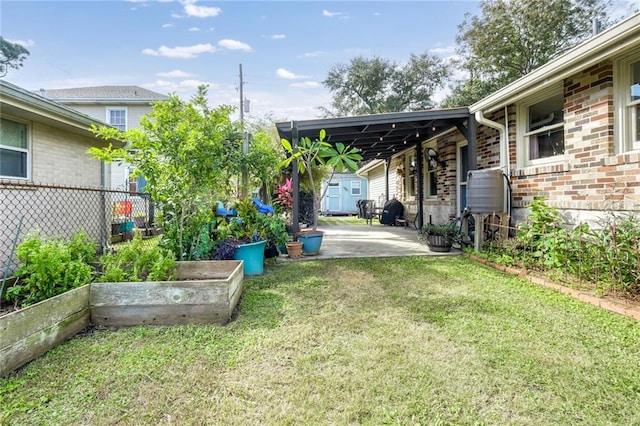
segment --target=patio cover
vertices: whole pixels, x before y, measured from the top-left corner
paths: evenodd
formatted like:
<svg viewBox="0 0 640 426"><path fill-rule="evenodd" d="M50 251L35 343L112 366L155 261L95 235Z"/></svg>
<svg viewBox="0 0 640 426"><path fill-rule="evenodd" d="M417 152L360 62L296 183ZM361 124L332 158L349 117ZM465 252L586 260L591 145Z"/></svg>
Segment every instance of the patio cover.
<svg viewBox="0 0 640 426"><path fill-rule="evenodd" d="M276 123L279 136L290 141L295 149L300 137L317 138L321 129L325 129L327 136L326 141L334 145L340 142L359 149L363 159L362 165L377 159L385 160L387 166L395 154L415 146L417 152L418 184L418 227L422 226L423 181L422 170L422 142L433 138L455 127L461 132L468 141L469 157L469 170L475 170L477 165L476 142L476 124L474 116L465 108L440 109L406 112L375 114L370 115L282 122ZM296 232L299 219L298 203L299 199L298 169L296 160L293 164L294 201L293 206L293 224Z"/></svg>

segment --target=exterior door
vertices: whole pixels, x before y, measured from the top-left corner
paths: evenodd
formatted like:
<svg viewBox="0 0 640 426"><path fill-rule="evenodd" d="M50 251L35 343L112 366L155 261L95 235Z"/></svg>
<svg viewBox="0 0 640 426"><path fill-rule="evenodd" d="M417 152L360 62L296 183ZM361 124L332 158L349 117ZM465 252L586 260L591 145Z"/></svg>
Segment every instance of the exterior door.
<svg viewBox="0 0 640 426"><path fill-rule="evenodd" d="M341 200L340 187L339 183L329 183L329 185L326 197L326 206L328 211L336 212L341 210Z"/></svg>

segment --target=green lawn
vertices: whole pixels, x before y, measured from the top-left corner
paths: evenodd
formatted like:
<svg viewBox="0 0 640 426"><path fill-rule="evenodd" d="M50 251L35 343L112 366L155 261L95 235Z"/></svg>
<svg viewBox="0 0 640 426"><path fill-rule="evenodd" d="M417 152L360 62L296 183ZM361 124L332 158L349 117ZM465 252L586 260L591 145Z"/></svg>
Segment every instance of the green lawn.
<svg viewBox="0 0 640 426"><path fill-rule="evenodd" d="M325 225L367 225L366 219L360 218L356 216L320 216L318 219L318 223L320 226Z"/></svg>
<svg viewBox="0 0 640 426"><path fill-rule="evenodd" d="M475 425L573 425L640 424L640 323L575 300L561 294L481 266L464 257L409 257L405 258L291 262L270 266L263 276L249 279L236 321L224 326L137 327L117 330L94 330L53 350L7 379L0 379L0 424L127 424L318 425L322 424Z"/></svg>

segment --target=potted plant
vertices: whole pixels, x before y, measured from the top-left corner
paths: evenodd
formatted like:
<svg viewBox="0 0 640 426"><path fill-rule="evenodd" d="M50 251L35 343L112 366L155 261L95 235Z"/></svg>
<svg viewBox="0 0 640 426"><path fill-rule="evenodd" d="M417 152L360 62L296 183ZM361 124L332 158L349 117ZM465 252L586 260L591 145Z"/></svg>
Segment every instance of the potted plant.
<svg viewBox="0 0 640 426"><path fill-rule="evenodd" d="M284 168L289 166L293 160L298 160L298 168L300 173L307 175L312 193L313 203L313 222L311 231L304 231L298 234L298 241L303 241L303 253L308 254L318 254L321 245L323 233L317 230L318 216L318 198L317 193L320 182L314 180L313 170L320 168L329 168L332 174L336 172L342 172L346 170L353 172L358 169L358 163L362 158L357 148L351 147L338 142L335 146L325 140L327 131L321 129L318 138L313 140L308 137L301 137L296 148L286 139L281 140L282 145L289 155L281 164Z"/></svg>
<svg viewBox="0 0 640 426"><path fill-rule="evenodd" d="M231 259L244 260L244 275L259 275L263 272L266 247L268 243L274 246L285 243L289 239L284 220L276 215L260 213L251 199L240 199L235 205L237 216L221 221L216 228L215 233L217 240L216 247L211 258L218 260Z"/></svg>
<svg viewBox="0 0 640 426"><path fill-rule="evenodd" d="M462 233L458 224L454 222L442 224L433 224L429 223L423 226L420 232L421 238L425 240L431 251L440 252L446 252L450 251L453 244L461 241Z"/></svg>

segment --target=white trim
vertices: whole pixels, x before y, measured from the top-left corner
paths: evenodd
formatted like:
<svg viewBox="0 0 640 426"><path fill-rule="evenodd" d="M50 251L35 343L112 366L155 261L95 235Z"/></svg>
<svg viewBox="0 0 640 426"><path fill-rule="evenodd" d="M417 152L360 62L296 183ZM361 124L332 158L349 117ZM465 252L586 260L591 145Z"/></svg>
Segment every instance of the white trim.
<svg viewBox="0 0 640 426"><path fill-rule="evenodd" d="M128 112L128 108L125 106L108 106L105 108L105 112L106 116L105 120L109 125L113 127L117 127L117 125L111 123L110 118L110 113L113 111L124 111L125 115L124 119L125 119L124 129L121 129L125 131L129 128L128 123L129 116Z"/></svg>
<svg viewBox="0 0 640 426"><path fill-rule="evenodd" d="M640 141L633 141L632 137L634 134L634 121L629 112L630 107L640 104L640 100L630 101L629 85L631 77L631 65L635 63L640 63L640 49L637 49L624 56L614 62L614 115L614 129L616 152L621 153L640 149Z"/></svg>
<svg viewBox="0 0 640 426"><path fill-rule="evenodd" d="M539 92L525 101L517 103L516 114L516 156L517 168L522 168L532 166L539 166L562 162L565 158L565 154L558 155L531 160L529 158L529 136L544 131L565 128L565 122L558 123L540 128L533 131L528 131L529 116L529 107L535 104L558 95L562 95L563 99L563 105L562 109L564 115L564 89L562 85L557 84ZM563 140L564 138L564 129L563 131Z"/></svg>
<svg viewBox="0 0 640 426"><path fill-rule="evenodd" d="M0 178L13 180L30 181L32 174L32 156L33 152L32 137L32 126L31 122L9 116L2 116L0 118L22 124L26 127L25 134L26 132L26 148L20 148L7 145L2 145L0 142L0 148L12 151L26 153L26 177L13 176L0 174Z"/></svg>
<svg viewBox="0 0 640 426"><path fill-rule="evenodd" d="M362 181L356 180L350 180L350 195L353 196L357 196L362 195ZM354 184L357 184L358 193L356 194L353 192L355 188Z"/></svg>
<svg viewBox="0 0 640 426"><path fill-rule="evenodd" d="M431 139L423 145L423 152L422 154L424 159L423 163L424 167L423 166L424 185L424 189L423 198L427 200L432 200L437 199L438 193L437 183L438 164L433 171L436 177L436 194L430 194L431 182L431 173L429 167L428 150L431 148L437 151L437 143L436 139Z"/></svg>

